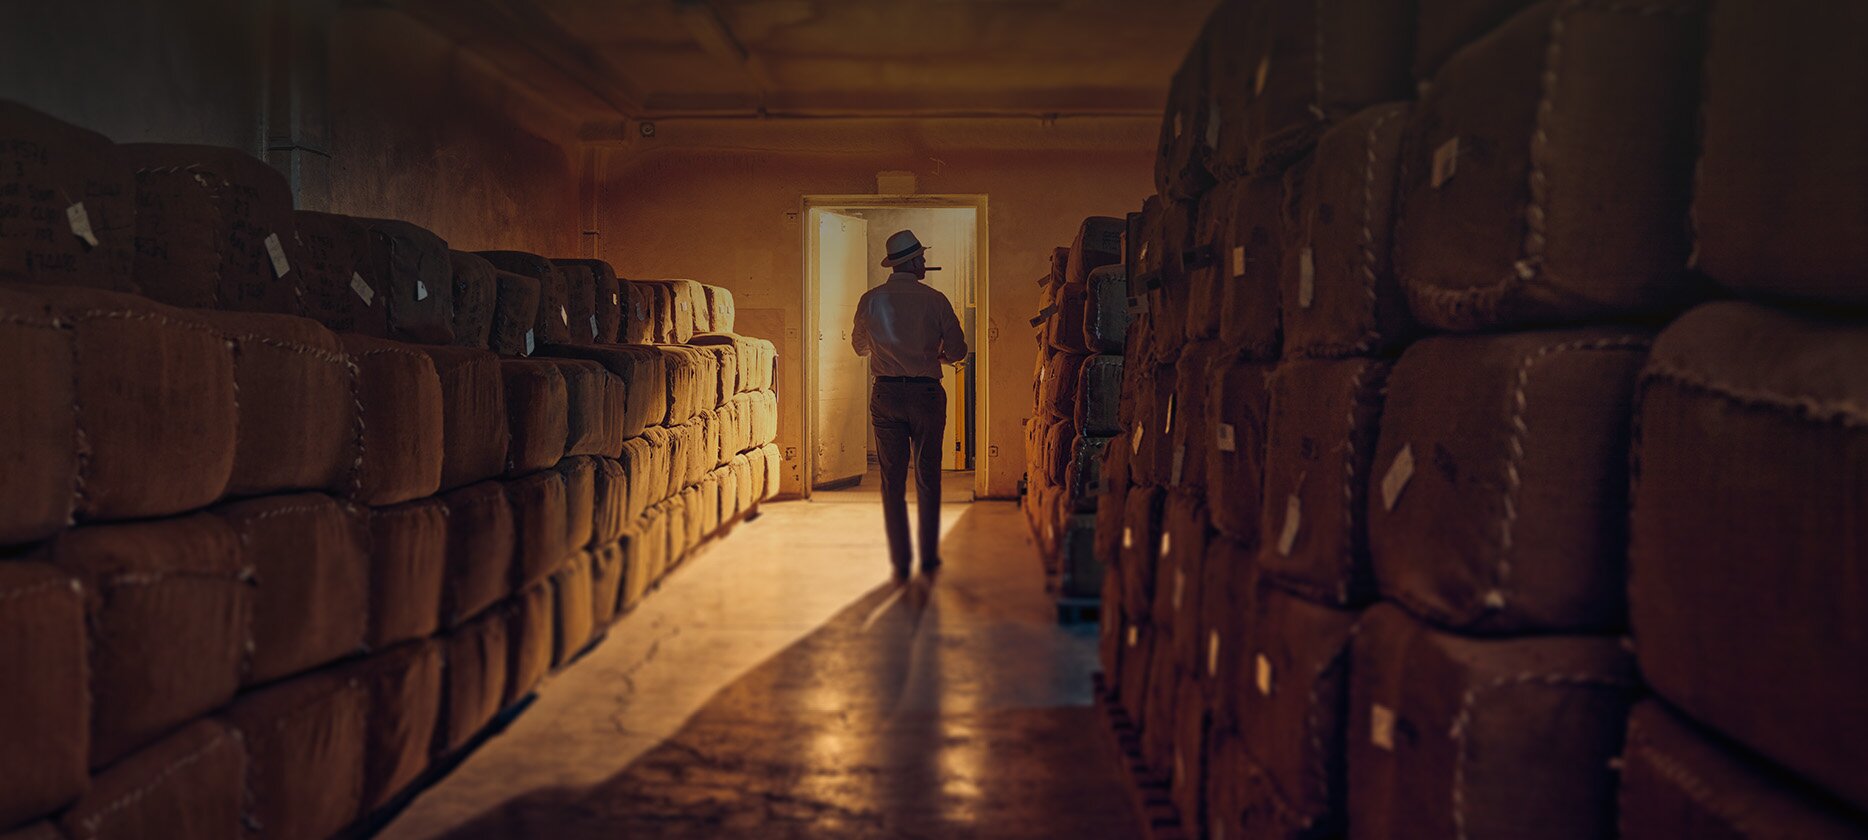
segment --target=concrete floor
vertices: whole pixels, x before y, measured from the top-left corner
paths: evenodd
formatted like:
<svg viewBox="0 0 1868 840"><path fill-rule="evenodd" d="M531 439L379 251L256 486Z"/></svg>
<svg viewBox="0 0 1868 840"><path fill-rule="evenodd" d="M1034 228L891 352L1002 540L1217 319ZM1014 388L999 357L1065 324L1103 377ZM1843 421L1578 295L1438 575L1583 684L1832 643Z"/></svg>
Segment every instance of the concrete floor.
<svg viewBox="0 0 1868 840"><path fill-rule="evenodd" d="M1059 628L1021 517L1013 503L946 504L945 569L935 584L891 588L874 477L859 487L803 502L775 503L684 566L585 659L543 686L532 709L421 797L381 835L387 838L980 838L1133 837L1139 823L1095 728L1088 681L1096 659L1094 630ZM971 474L951 474L945 499L970 499Z"/></svg>

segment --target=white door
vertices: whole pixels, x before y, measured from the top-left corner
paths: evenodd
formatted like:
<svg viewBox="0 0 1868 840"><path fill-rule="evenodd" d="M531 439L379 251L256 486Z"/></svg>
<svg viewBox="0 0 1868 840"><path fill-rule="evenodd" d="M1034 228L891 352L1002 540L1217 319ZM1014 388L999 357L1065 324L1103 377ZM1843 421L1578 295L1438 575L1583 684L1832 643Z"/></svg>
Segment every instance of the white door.
<svg viewBox="0 0 1868 840"><path fill-rule="evenodd" d="M818 278L818 384L814 462L814 487L864 476L868 468L868 404L869 378L867 361L853 352L851 334L858 300L868 287L867 220L827 211L817 211L816 246Z"/></svg>

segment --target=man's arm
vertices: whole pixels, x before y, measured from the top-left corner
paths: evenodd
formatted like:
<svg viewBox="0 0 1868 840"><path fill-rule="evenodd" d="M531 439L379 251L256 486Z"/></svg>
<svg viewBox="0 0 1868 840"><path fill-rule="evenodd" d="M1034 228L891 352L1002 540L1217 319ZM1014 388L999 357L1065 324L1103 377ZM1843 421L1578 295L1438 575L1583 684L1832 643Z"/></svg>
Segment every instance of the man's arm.
<svg viewBox="0 0 1868 840"><path fill-rule="evenodd" d="M867 308L859 301L851 335L853 349L858 356L865 357L869 356L872 348L870 332L868 325Z"/></svg>
<svg viewBox="0 0 1868 840"><path fill-rule="evenodd" d="M957 363L965 360L969 351L963 330L951 302L946 300L943 295L944 309L944 321L940 355L941 361L948 363Z"/></svg>

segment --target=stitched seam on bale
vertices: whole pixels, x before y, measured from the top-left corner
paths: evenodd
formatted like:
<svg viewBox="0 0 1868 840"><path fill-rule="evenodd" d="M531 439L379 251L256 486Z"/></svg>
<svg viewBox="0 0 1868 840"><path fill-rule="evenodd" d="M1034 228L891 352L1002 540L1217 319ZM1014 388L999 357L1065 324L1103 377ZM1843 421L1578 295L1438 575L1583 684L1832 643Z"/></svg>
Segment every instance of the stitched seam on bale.
<svg viewBox="0 0 1868 840"><path fill-rule="evenodd" d="M352 466L347 495L354 498L362 494L367 448L367 422L365 418L362 391L361 370L353 358L346 357L345 366L348 372L354 411L355 444L356 456Z"/></svg>
<svg viewBox="0 0 1868 840"><path fill-rule="evenodd" d="M84 820L82 825L88 837L96 837L104 822L116 813L139 802L175 775L197 762L205 755L221 746L230 736L224 732L216 734L208 743L164 768L152 780L120 797ZM239 736L236 732L232 737L237 740Z"/></svg>
<svg viewBox="0 0 1868 840"><path fill-rule="evenodd" d="M1627 689L1636 687L1636 682L1598 674L1555 674L1526 672L1499 677L1483 685L1471 687L1463 694L1460 709L1450 727L1449 735L1454 742L1456 759L1452 789L1452 801L1456 840L1468 840L1464 803L1464 791L1469 748L1467 739L1473 715L1480 696L1503 688L1530 685L1549 687L1565 687Z"/></svg>
<svg viewBox="0 0 1868 840"><path fill-rule="evenodd" d="M87 434L85 430L81 376L83 366L75 323L55 318L66 332L69 340L72 363L71 385L73 398L72 402L74 461L70 485L70 494L65 517L65 527L75 526L79 511L88 511L90 502L87 479L91 464L91 451Z"/></svg>
<svg viewBox="0 0 1868 840"><path fill-rule="evenodd" d="M117 574L103 579L99 582L102 587L110 588L132 586L149 586L182 583L197 583L246 585L248 581L247 569L242 569L231 573L219 574L208 572L129 572Z"/></svg>
<svg viewBox="0 0 1868 840"><path fill-rule="evenodd" d="M231 517L246 522L260 522L288 515L322 512L330 509L331 506L309 504L290 507L269 509L258 513L243 516Z"/></svg>
<svg viewBox="0 0 1868 840"><path fill-rule="evenodd" d="M1359 482L1356 469L1356 438L1358 411L1362 406L1362 387L1370 368L1369 363L1363 363L1351 382L1343 465L1344 471L1344 502L1342 518L1344 530L1344 539L1336 591L1341 603L1350 601L1350 582L1354 574L1355 558L1355 493ZM1385 383L1380 392L1385 395Z"/></svg>
<svg viewBox="0 0 1868 840"><path fill-rule="evenodd" d="M334 365L341 365L346 358L343 353L329 350L298 342L279 339L252 332L221 331L221 337L239 343L254 343L282 351L310 357L318 361Z"/></svg>
<svg viewBox="0 0 1868 840"><path fill-rule="evenodd" d="M1325 100L1325 87L1324 76L1326 64L1325 59L1325 0L1312 0L1313 12L1314 42L1313 53L1314 65L1313 70L1314 98L1308 109L1309 114L1320 123L1326 120L1326 114L1323 107Z"/></svg>
<svg viewBox="0 0 1868 840"><path fill-rule="evenodd" d="M1689 768L1672 757L1661 752L1648 740L1645 733L1631 726L1629 734L1626 755L1642 754L1658 773L1673 783L1697 805L1723 820L1745 837L1757 836L1749 829L1749 823L1741 811L1723 807L1723 800L1711 791L1706 782ZM1629 836L1624 830L1620 836ZM1625 821L1625 810L1622 815Z"/></svg>
<svg viewBox="0 0 1868 840"><path fill-rule="evenodd" d="M1377 277L1375 266L1377 257L1374 246L1374 191L1376 182L1377 148L1381 131L1400 112L1391 109L1371 125L1364 138L1366 153L1363 182L1360 251L1361 261L1360 272L1363 276L1368 315L1367 328L1356 344L1349 349L1350 354L1361 354L1370 352L1381 338L1379 327L1379 306L1376 287Z"/></svg>
<svg viewBox="0 0 1868 840"><path fill-rule="evenodd" d="M36 595L47 590L58 589L70 590L76 581L69 579L52 579L28 586L0 592L0 602L21 599ZM78 592L82 593L81 587Z"/></svg>
<svg viewBox="0 0 1868 840"><path fill-rule="evenodd" d="M1668 362L1651 362L1642 377L1644 385L1662 381L1681 389L1722 399L1740 407L1786 414L1808 423L1853 429L1868 428L1868 405L1852 400L1826 400L1788 395L1764 389L1739 386Z"/></svg>
<svg viewBox="0 0 1868 840"><path fill-rule="evenodd" d="M1498 594L1499 604L1491 611L1502 612L1512 573L1511 554L1515 547L1514 532L1518 512L1517 501L1522 483L1521 468L1525 453L1524 442L1529 433L1526 418L1528 407L1526 394L1532 369L1548 358L1564 353L1581 352L1647 350L1651 340L1640 337L1578 340L1543 346L1524 358L1517 369L1510 405L1511 412L1508 422L1507 457L1504 466L1505 487L1501 497L1502 514L1497 529L1495 548L1497 552L1496 576L1493 590Z"/></svg>
<svg viewBox="0 0 1868 840"><path fill-rule="evenodd" d="M1305 722L1311 754L1312 769L1311 780L1314 786L1311 795L1321 801L1327 801L1329 797L1327 764L1330 756L1323 743L1324 731L1320 718L1321 701L1318 692L1318 686L1328 674L1339 669L1347 655L1347 642L1317 669L1310 682ZM1307 818L1305 822L1307 828L1312 820Z"/></svg>

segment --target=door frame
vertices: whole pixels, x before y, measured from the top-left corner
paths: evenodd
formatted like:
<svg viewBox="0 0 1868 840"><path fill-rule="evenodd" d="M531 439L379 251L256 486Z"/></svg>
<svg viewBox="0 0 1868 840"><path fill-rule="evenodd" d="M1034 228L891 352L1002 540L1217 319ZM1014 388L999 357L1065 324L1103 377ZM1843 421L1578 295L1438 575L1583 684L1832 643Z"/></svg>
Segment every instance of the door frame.
<svg viewBox="0 0 1868 840"><path fill-rule="evenodd" d="M988 196L981 194L936 194L928 195L805 195L801 199L800 228L804 239L801 287L805 328L801 348L805 390L802 437L804 456L815 452L818 390L817 349L821 332L818 296L815 210L916 209L973 208L976 212L976 270L974 295L975 355L977 360L972 372L976 396L973 423L975 445L974 474L974 498L986 498L991 450L985 441L991 426L989 375L991 346L987 315L990 311ZM812 457L801 457L802 493L809 500L815 480L815 463Z"/></svg>

